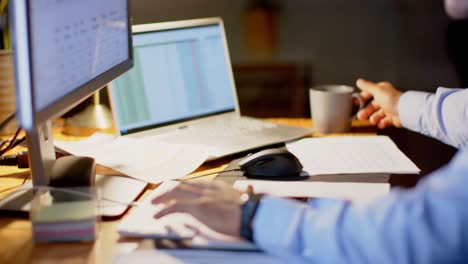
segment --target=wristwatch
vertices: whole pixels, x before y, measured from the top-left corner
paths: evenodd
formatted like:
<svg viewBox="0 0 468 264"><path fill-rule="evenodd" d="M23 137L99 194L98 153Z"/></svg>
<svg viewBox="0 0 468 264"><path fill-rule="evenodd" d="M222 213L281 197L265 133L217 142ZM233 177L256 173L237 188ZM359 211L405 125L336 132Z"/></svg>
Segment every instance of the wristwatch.
<svg viewBox="0 0 468 264"><path fill-rule="evenodd" d="M245 193L240 197L241 203L241 218L240 235L244 238L250 241L253 241L253 235L252 222L259 204L263 196L262 194Z"/></svg>

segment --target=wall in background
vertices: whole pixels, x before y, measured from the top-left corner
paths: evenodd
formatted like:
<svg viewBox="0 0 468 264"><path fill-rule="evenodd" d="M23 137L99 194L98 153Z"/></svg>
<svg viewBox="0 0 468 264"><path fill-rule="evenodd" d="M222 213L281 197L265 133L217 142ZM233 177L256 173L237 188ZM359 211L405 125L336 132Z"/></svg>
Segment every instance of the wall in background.
<svg viewBox="0 0 468 264"><path fill-rule="evenodd" d="M310 64L315 84L332 83L352 84L360 76L373 80L388 80L405 90L410 89L434 91L438 85L457 86L457 81L452 64L447 56L445 36L448 19L444 13L442 0L361 0L357 1L341 0L289 0L275 2L280 6L278 52L275 60L282 62L297 62ZM247 52L245 46L243 17L249 4L248 0L131 0L135 24L216 16L224 17L230 51L233 63L247 63L252 61Z"/></svg>

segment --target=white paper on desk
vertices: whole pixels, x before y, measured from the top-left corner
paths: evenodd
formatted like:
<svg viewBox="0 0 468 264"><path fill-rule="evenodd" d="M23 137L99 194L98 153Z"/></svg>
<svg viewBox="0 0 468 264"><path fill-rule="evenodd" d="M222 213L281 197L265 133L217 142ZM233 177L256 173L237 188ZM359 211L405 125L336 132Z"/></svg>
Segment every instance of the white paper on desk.
<svg viewBox="0 0 468 264"><path fill-rule="evenodd" d="M193 247L210 248L223 249L252 250L256 249L255 245L239 238L224 235L214 231L194 218L190 215L185 213L174 213L155 220L153 216L165 206L161 204L157 205L152 205L151 200L160 195L170 190L179 184L179 182L173 181L168 181L163 183L150 194L142 204L135 208L122 220L117 229L120 235L127 237L152 238L190 238ZM194 227L190 228L186 225Z"/></svg>
<svg viewBox="0 0 468 264"><path fill-rule="evenodd" d="M234 188L245 191L250 184L256 193L264 193L277 196L286 197L294 197L299 198L308 197L323 198L342 199L349 200L354 203L367 203L384 196L388 194L391 186L387 183L359 183L337 182L317 182L309 181L307 182L299 181L292 182L278 181L244 180L237 180L234 184Z"/></svg>
<svg viewBox="0 0 468 264"><path fill-rule="evenodd" d="M223 251L203 250L172 249L168 250L145 249L143 250L136 250L130 253L117 255L113 260L113 264L125 264L129 263L148 264L158 263L169 264L182 264L186 263L199 264L235 264L244 263L267 264L281 264L285 261L262 252Z"/></svg>
<svg viewBox="0 0 468 264"><path fill-rule="evenodd" d="M179 178L188 174L201 165L211 154L212 148L199 145L181 144L170 144L162 142L156 137L135 138L115 136L108 134L97 133L87 139L80 141L55 141L55 146L77 156L86 156L93 157L98 164L108 167L126 174L131 177L147 182L158 183L168 180Z"/></svg>
<svg viewBox="0 0 468 264"><path fill-rule="evenodd" d="M391 139L386 136L354 136L350 137L336 137L314 138L306 138L286 145L288 150L298 157L303 166L305 171L310 175L329 174L352 173L420 173L419 168L407 157L402 153Z"/></svg>

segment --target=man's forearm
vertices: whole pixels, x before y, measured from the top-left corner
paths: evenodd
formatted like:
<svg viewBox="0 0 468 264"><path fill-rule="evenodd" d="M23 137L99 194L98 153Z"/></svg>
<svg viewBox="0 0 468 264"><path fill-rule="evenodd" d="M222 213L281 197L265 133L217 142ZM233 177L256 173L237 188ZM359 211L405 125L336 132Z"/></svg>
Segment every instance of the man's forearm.
<svg viewBox="0 0 468 264"><path fill-rule="evenodd" d="M438 88L435 94L423 92L413 91L405 92L400 98L398 105L398 112L401 123L404 127L412 130L435 138L458 148L468 144L468 108L468 90L456 89Z"/></svg>

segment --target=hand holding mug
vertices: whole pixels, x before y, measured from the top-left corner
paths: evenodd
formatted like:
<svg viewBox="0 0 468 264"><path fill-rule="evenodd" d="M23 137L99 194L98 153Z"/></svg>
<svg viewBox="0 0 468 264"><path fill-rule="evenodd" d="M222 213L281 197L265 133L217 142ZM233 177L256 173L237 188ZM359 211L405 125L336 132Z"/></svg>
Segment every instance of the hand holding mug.
<svg viewBox="0 0 468 264"><path fill-rule="evenodd" d="M367 101L371 100L366 106L357 113L357 117L362 120L367 119L373 124L382 129L391 126L400 127L402 126L398 115L398 101L403 93L395 88L391 83L385 82L374 83L363 79L358 79L356 83L357 86L361 91L360 95L363 100Z"/></svg>

